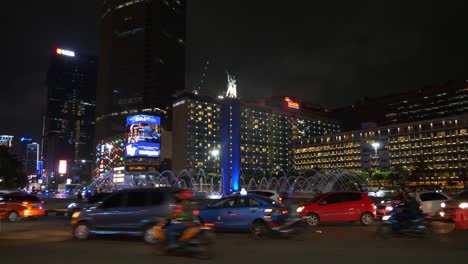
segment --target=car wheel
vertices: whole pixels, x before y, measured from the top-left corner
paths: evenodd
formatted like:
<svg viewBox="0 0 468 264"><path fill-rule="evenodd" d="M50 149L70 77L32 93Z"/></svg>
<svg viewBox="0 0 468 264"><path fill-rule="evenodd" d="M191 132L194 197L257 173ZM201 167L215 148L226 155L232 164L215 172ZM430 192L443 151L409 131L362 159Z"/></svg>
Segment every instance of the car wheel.
<svg viewBox="0 0 468 264"><path fill-rule="evenodd" d="M372 224L374 221L374 215L373 217L372 213L366 212L364 213L363 213L360 219L361 224L365 226Z"/></svg>
<svg viewBox="0 0 468 264"><path fill-rule="evenodd" d="M7 219L11 222L15 222L19 220L19 218L20 218L18 213L15 211L11 211L8 215Z"/></svg>
<svg viewBox="0 0 468 264"><path fill-rule="evenodd" d="M157 243L157 239L155 237L154 227L153 226L149 226L144 229L144 232L143 239L146 243L151 244L155 244Z"/></svg>
<svg viewBox="0 0 468 264"><path fill-rule="evenodd" d="M310 214L309 214L307 218L307 224L310 226L315 226L319 225L320 221L320 219L318 215L314 213Z"/></svg>
<svg viewBox="0 0 468 264"><path fill-rule="evenodd" d="M87 224L83 223L79 223L74 229L73 235L76 239L81 240L87 240L89 237L89 227Z"/></svg>
<svg viewBox="0 0 468 264"><path fill-rule="evenodd" d="M252 238L260 240L265 238L268 232L267 225L266 227L265 223L259 222L255 222L257 223L254 223L252 228L251 231Z"/></svg>

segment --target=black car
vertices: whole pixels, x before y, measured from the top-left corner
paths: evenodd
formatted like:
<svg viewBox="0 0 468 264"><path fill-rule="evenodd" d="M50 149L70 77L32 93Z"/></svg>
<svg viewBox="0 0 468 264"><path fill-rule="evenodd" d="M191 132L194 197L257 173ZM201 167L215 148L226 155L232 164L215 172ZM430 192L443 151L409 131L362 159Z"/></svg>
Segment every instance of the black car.
<svg viewBox="0 0 468 264"><path fill-rule="evenodd" d="M139 188L137 189L127 189L114 192L96 205L89 208L73 214L71 222L73 227L73 236L80 240L85 240L91 235L104 235L115 234L137 236L141 236L147 243L154 243L153 229L154 225L159 223L163 220L168 217L171 211L171 207L175 202L175 196L176 190L160 188Z"/></svg>
<svg viewBox="0 0 468 264"><path fill-rule="evenodd" d="M72 217L73 213L77 212L95 205L111 194L113 193L109 192L101 192L95 194L84 200L71 203L68 206L68 215Z"/></svg>

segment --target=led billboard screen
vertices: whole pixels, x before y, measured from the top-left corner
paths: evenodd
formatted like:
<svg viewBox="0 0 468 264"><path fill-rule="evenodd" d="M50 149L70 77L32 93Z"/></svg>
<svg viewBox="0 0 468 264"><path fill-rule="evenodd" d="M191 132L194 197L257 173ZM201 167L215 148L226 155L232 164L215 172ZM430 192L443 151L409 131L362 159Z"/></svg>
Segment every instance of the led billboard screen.
<svg viewBox="0 0 468 264"><path fill-rule="evenodd" d="M160 138L161 134L160 125L160 116L138 115L132 116L127 116L127 133L128 133L126 149L126 157L152 157L156 158L160 156Z"/></svg>

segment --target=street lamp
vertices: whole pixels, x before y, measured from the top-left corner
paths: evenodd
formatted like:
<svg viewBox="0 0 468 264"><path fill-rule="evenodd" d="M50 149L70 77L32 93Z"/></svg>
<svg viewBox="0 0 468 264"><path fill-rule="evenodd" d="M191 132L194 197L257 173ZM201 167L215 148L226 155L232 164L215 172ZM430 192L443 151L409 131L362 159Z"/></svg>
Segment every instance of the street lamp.
<svg viewBox="0 0 468 264"><path fill-rule="evenodd" d="M376 168L377 168L378 156L378 152L377 152L380 145L380 143L376 142L374 142L371 144L375 151L376 164Z"/></svg>
<svg viewBox="0 0 468 264"><path fill-rule="evenodd" d="M217 171L216 166L217 162L216 159L219 155L220 153L219 149L212 149L210 152L211 156L214 158L213 161L214 169L216 173Z"/></svg>
<svg viewBox="0 0 468 264"><path fill-rule="evenodd" d="M374 146L375 153L376 158L377 156L377 150L380 146L380 143L376 142L374 142L370 145L372 145L373 148Z"/></svg>

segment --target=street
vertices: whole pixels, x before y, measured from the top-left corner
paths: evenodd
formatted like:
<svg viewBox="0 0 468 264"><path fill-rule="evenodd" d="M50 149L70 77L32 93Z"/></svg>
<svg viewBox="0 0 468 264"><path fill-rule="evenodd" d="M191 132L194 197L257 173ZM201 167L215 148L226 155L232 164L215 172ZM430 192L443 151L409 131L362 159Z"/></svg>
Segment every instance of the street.
<svg viewBox="0 0 468 264"><path fill-rule="evenodd" d="M430 239L422 239L397 237L386 240L376 238L375 233L376 226L363 227L358 224L339 224L316 227L308 229L304 241L273 239L259 241L253 240L244 233L218 233L215 248L216 256L213 260L203 261L205 263L279 263L293 260L297 261L337 263L341 261L348 263L374 262L383 263L393 263L400 260L416 263L455 263L455 261L463 263L468 259L468 232L457 231L447 235L435 235ZM125 237L100 237L85 241L75 241L70 234L71 230L67 218L59 216L48 216L37 220L23 220L17 223L8 223L2 222L0 228L0 255L1 263L129 263L137 261L141 263L186 263L201 262L201 260L175 256L157 256L151 246L143 243L140 239Z"/></svg>

